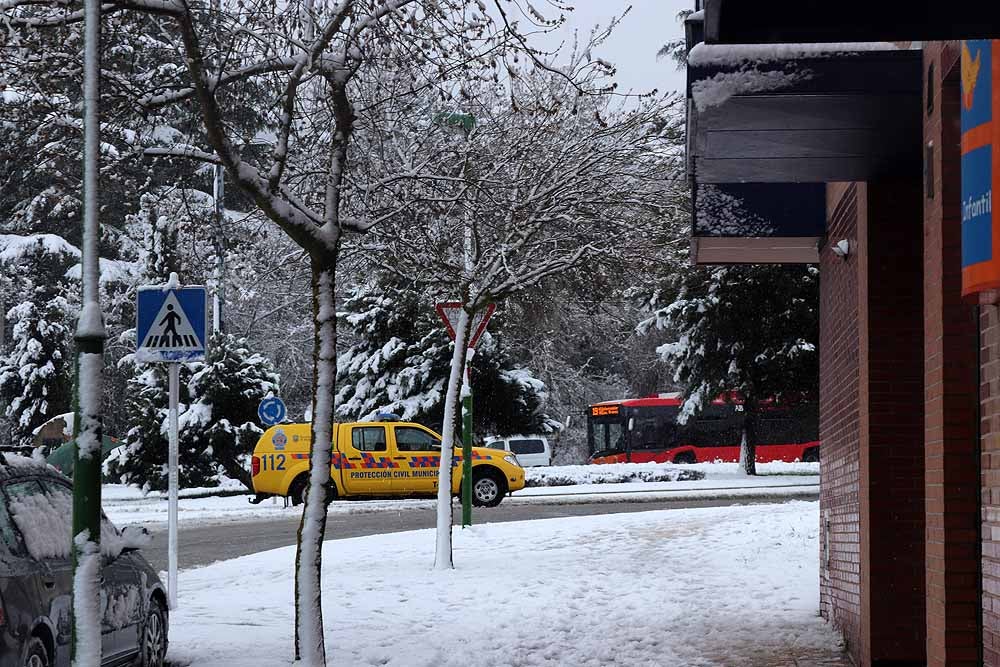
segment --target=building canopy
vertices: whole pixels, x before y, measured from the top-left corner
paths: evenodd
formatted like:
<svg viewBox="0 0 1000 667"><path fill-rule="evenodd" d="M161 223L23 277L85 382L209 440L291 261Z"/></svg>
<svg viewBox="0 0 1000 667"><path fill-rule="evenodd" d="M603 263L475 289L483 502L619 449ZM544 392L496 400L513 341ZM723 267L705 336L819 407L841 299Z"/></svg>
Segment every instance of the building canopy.
<svg viewBox="0 0 1000 667"><path fill-rule="evenodd" d="M700 263L817 262L817 248L825 226L825 183L919 175L922 165L922 52L887 43L837 43L689 45L687 93L688 99L688 170L693 196L693 258ZM688 23L689 40L701 38L700 20L711 21L712 4ZM739 207L719 204L739 200Z"/></svg>

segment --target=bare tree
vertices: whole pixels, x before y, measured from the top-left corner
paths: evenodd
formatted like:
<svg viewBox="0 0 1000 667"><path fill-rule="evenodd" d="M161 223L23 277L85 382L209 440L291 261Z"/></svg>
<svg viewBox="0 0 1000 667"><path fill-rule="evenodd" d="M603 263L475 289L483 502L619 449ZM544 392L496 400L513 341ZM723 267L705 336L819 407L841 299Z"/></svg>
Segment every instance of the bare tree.
<svg viewBox="0 0 1000 667"><path fill-rule="evenodd" d="M549 69L533 68L512 72L512 78L481 87L464 85L461 106L451 102L439 104L420 140L385 149L409 164L420 163L425 176L400 183L370 200L379 215L399 207L402 212L389 215L394 224L386 224L362 240L373 260L463 304L461 319L456 327L452 369L446 395L438 495L436 568L452 568L451 529L452 456L470 320L490 304L531 289L548 278L570 270L613 265L627 249L620 241L632 233L630 225L643 225L665 213L675 172L667 167L675 157L674 142L664 135L664 120L676 100L655 97L616 105L605 82L605 68L586 68L588 48L572 54L563 76ZM579 89L604 90L604 94L580 96Z"/></svg>
<svg viewBox="0 0 1000 667"><path fill-rule="evenodd" d="M488 13L486 3L457 0L362 0L269 2L258 0L222 4L215 15L206 4L177 0L110 0L101 9L119 25L128 24L154 46L161 61L131 63L124 71L104 70L116 93L149 116L186 108L196 109L203 137L171 137L145 155L223 165L231 182L302 249L310 264L313 326L313 408L310 483L300 527L296 563L295 658L308 665L325 665L320 570L326 511L332 492L330 464L337 338L335 307L336 270L344 234L369 230L383 219L396 217L409 208L405 200L375 216L358 201L421 176L422 170L393 174L371 170L376 179L362 187L352 184L358 168L350 150L361 137L368 147L378 145L390 130L413 118L412 100L429 90L450 98L464 83L505 70L510 55L517 51L545 69L544 54L527 46L530 32L555 28L560 20L547 20L532 6L494 0ZM29 30L60 27L83 20L79 1L1 0L7 29ZM266 110L265 130L246 136L235 121L249 103ZM513 10L529 19L523 30L514 18ZM561 0L548 0L559 10L569 9Z"/></svg>

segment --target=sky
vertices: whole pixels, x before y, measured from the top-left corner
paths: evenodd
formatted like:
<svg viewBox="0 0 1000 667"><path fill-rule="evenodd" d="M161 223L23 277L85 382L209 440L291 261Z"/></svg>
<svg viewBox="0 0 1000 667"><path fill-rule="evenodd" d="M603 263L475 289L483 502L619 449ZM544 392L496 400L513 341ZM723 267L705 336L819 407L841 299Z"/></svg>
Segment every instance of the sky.
<svg viewBox="0 0 1000 667"><path fill-rule="evenodd" d="M572 29L578 29L584 38L595 24L607 25L612 16L622 13L628 6L633 7L605 44L594 54L616 65L619 90L625 91L631 89L637 92L645 92L655 88L661 91L682 90L684 86L684 73L669 59L657 59L656 54L663 44L683 35L683 25L675 19L679 11L694 8L694 0L576 0L573 11L567 17L567 25L561 28L567 40L572 39ZM539 3L539 10L545 3Z"/></svg>

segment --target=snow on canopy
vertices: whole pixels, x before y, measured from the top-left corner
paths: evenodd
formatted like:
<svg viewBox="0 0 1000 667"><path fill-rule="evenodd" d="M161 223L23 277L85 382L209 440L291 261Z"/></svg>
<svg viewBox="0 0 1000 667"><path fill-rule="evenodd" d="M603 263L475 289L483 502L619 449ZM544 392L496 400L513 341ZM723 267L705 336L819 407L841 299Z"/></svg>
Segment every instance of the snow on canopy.
<svg viewBox="0 0 1000 667"><path fill-rule="evenodd" d="M71 412L61 414L57 415L51 418L44 423L38 426L31 431L32 435L37 435L45 426L58 420L62 420L63 424L62 432L65 439L71 439L75 421L75 413Z"/></svg>
<svg viewBox="0 0 1000 667"><path fill-rule="evenodd" d="M749 63L761 63L796 60L806 58L829 58L857 56L867 52L888 51L900 50L899 46L891 42L865 42L861 43L810 43L788 44L753 44L723 45L699 43L692 48L688 56L688 65L695 67L715 66L724 67L737 67Z"/></svg>
<svg viewBox="0 0 1000 667"><path fill-rule="evenodd" d="M719 72L710 77L695 81L691 85L693 99L697 108L703 110L720 105L733 96L781 90L810 79L814 75L812 71L797 64L801 59L839 58L857 56L867 52L890 51L899 51L898 45L888 42L866 43L769 44L763 45L713 45L701 43L692 48L688 56L688 66L731 68L735 70ZM758 69L760 65L777 65L783 65L783 69Z"/></svg>
<svg viewBox="0 0 1000 667"><path fill-rule="evenodd" d="M779 70L763 71L753 68L732 72L720 72L709 78L692 82L692 96L697 108L702 111L722 104L734 96L781 90L812 78L813 74L810 70L799 70L785 71Z"/></svg>

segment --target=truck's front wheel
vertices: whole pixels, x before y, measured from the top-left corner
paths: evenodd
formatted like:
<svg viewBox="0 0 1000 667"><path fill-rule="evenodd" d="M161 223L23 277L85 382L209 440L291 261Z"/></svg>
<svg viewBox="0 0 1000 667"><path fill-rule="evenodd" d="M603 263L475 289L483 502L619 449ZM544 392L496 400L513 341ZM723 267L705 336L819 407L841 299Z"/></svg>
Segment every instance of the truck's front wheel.
<svg viewBox="0 0 1000 667"><path fill-rule="evenodd" d="M479 471L473 470L472 501L474 505L484 507L493 507L499 504L506 492L507 485L502 476L492 471Z"/></svg>

